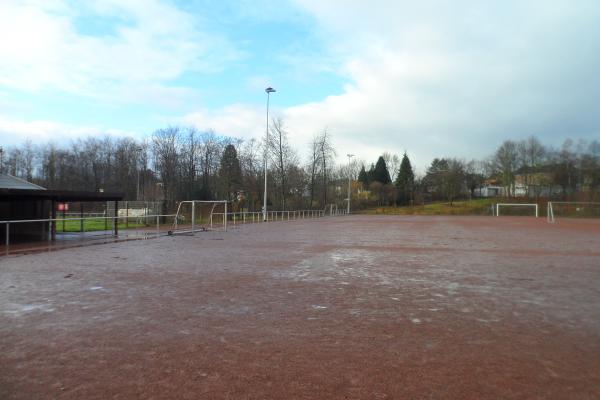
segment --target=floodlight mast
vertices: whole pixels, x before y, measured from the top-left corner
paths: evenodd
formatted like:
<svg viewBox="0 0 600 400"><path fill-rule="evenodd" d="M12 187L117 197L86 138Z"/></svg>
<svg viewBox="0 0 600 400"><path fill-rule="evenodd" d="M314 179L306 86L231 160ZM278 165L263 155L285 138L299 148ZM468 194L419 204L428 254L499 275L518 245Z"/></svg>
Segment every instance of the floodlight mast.
<svg viewBox="0 0 600 400"><path fill-rule="evenodd" d="M354 154L347 154L348 160L348 195L347 214L350 214L351 193L351 176L352 178L351 169L351 158L355 156Z"/></svg>
<svg viewBox="0 0 600 400"><path fill-rule="evenodd" d="M268 155L269 133L269 106L270 94L277 91L271 87L268 87L264 90L267 94L266 120L266 136L264 156L264 187L263 210L263 221L267 221L267 161Z"/></svg>

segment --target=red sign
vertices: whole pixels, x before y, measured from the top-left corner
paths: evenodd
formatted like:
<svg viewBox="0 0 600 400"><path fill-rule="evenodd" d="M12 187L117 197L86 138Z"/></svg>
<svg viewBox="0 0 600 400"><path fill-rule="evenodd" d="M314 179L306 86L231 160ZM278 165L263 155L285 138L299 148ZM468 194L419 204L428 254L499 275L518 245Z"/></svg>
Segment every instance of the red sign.
<svg viewBox="0 0 600 400"><path fill-rule="evenodd" d="M69 209L69 204L67 203L58 203L57 207L58 211L68 211Z"/></svg>

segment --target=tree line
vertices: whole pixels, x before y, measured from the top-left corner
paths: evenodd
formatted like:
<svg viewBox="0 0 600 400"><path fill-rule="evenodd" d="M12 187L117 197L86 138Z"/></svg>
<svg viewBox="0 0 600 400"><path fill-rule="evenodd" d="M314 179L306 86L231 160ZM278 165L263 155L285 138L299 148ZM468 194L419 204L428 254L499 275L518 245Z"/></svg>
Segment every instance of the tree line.
<svg viewBox="0 0 600 400"><path fill-rule="evenodd" d="M329 204L345 205L349 176L352 184L352 201L355 208L378 205L405 205L435 200L453 201L460 198L482 195L481 189L487 186L501 188L504 196L524 195L530 197L551 196L564 198L584 193L590 199L598 198L600 186L600 143L568 140L559 148L543 145L535 136L519 141L506 140L486 159L467 161L451 157L435 158L423 174L416 173L407 154L400 156L385 151L373 165L357 159L349 163L336 164L336 153L330 132L324 130L315 135L303 150L304 158L290 145L284 120L275 118L270 125L269 140L246 140L188 127L172 126L156 130L153 134L142 140L106 136L81 138L62 146L51 143L35 144L27 140L22 145L3 149L0 171L25 179L50 189L122 192L127 200L164 200L170 209L177 201L193 199L203 200L226 199L234 203L234 207L257 211L261 209L263 198L264 160L267 159L268 205L272 209L322 208Z"/></svg>
<svg viewBox="0 0 600 400"><path fill-rule="evenodd" d="M381 205L399 205L418 204L434 200L445 200L451 203L457 198L470 198L478 196L492 196L566 199L596 201L600 200L600 142L596 140L590 141L566 139L560 148L544 145L535 135L521 141L505 140L492 155L484 159L467 161L452 157L435 158L422 176L416 176L406 152L401 160L395 155L384 153L368 170L362 165L358 176L359 192L363 191L363 195L358 197L358 203L364 206ZM493 190L486 193L486 187Z"/></svg>
<svg viewBox="0 0 600 400"><path fill-rule="evenodd" d="M335 187L335 182L347 177L347 170L335 165L336 154L329 133L325 130L315 136L305 151L311 155L304 163L296 150L289 143L289 134L282 119L274 119L270 127L269 142L254 139L244 140L190 127L172 126L158 130L143 140L108 136L79 138L61 146L51 143L34 144L30 139L18 146L3 149L1 153L0 172L16 176L50 189L116 192L123 193L126 200L165 201L171 210L177 201L194 199L201 200L226 199L235 203L235 207L259 211L262 206L265 155L268 162L268 206L273 209L320 208L340 200L339 192Z"/></svg>

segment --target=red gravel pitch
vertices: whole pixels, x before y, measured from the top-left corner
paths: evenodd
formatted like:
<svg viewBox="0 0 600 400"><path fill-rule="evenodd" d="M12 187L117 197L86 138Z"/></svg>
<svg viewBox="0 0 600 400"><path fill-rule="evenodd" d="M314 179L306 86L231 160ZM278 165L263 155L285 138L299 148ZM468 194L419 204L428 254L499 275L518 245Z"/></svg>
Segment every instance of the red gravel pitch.
<svg viewBox="0 0 600 400"><path fill-rule="evenodd" d="M57 252L4 258L0 260L0 399L426 399L600 399L600 223L564 220L554 225L533 218L352 216L314 220L248 225L227 233L210 233L71 249Z"/></svg>

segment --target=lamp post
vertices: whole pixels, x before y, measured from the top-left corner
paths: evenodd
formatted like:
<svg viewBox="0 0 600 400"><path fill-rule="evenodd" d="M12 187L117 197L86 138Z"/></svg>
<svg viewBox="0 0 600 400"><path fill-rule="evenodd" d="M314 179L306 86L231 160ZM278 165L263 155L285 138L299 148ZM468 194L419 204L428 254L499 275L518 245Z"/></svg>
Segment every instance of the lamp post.
<svg viewBox="0 0 600 400"><path fill-rule="evenodd" d="M347 210L347 214L350 214L351 193L351 170L350 166L351 162L351 158L355 156L352 154L347 154L348 160L348 199Z"/></svg>
<svg viewBox="0 0 600 400"><path fill-rule="evenodd" d="M263 210L263 221L267 221L267 158L268 154L269 132L269 106L270 94L276 92L276 90L268 86L265 90L267 94L266 120L266 137L264 159L264 187Z"/></svg>

